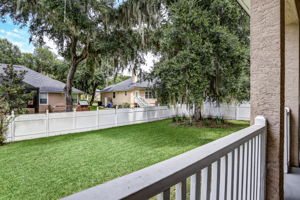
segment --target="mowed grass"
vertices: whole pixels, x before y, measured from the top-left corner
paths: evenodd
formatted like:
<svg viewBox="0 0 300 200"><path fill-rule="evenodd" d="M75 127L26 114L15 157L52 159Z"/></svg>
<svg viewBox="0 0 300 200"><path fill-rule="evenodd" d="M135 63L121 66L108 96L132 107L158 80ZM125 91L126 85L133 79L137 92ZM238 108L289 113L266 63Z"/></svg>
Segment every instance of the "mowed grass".
<svg viewBox="0 0 300 200"><path fill-rule="evenodd" d="M108 129L46 138L25 141L8 144L0 147L0 199L11 199L15 200L20 199L24 200L29 199L58 199L126 174L143 168L172 157L202 145L239 130L248 126L248 122L233 121L233 126L226 128L207 128L185 127L178 127L171 125L171 120L163 120L154 122Z"/></svg>

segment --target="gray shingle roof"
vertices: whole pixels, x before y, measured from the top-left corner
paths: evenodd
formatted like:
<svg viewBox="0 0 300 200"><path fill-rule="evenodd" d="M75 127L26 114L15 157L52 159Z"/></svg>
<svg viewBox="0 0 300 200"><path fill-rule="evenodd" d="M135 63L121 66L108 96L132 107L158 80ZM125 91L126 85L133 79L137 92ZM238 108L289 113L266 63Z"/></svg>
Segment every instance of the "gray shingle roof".
<svg viewBox="0 0 300 200"><path fill-rule="evenodd" d="M107 87L100 91L103 92L112 92L123 91L127 91L131 90L135 88L149 88L153 86L153 83L152 83L148 81L139 81L135 83L133 83L132 78L131 78L114 85L112 85Z"/></svg>
<svg viewBox="0 0 300 200"><path fill-rule="evenodd" d="M24 82L34 87L39 88L40 92L55 93L64 93L64 90L65 84L59 81L46 76L42 74L32 70L24 66L14 65L14 67L16 70L25 71L27 72L24 77ZM6 64L0 64L0 73L3 73L3 68L7 66ZM75 88L72 89L73 93L85 93Z"/></svg>

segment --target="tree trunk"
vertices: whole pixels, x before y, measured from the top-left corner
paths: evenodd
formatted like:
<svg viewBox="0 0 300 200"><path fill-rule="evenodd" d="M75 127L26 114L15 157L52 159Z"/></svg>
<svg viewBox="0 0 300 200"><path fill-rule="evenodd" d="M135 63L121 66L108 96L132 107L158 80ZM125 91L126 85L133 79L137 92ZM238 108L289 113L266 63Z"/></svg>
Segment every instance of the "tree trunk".
<svg viewBox="0 0 300 200"><path fill-rule="evenodd" d="M66 106L66 111L71 112L73 108L72 92L73 82L74 78L78 63L77 63L76 59L72 59L71 65L68 73L66 86L65 87Z"/></svg>
<svg viewBox="0 0 300 200"><path fill-rule="evenodd" d="M77 54L77 49L76 49L78 41L75 37L72 37L71 40L71 46L70 50L71 58L71 63L67 78L67 82L65 88L66 106L66 111L72 111L73 106L72 95L72 90L74 77L77 69L78 64L82 61L88 56L88 52L89 44L86 44L81 53L78 57Z"/></svg>
<svg viewBox="0 0 300 200"><path fill-rule="evenodd" d="M201 121L203 119L202 116L201 109L201 105L195 105L195 110L194 119L197 121Z"/></svg>
<svg viewBox="0 0 300 200"><path fill-rule="evenodd" d="M92 106L94 101L95 96L97 87L99 85L95 84L94 83L92 96L90 102L90 106Z"/></svg>

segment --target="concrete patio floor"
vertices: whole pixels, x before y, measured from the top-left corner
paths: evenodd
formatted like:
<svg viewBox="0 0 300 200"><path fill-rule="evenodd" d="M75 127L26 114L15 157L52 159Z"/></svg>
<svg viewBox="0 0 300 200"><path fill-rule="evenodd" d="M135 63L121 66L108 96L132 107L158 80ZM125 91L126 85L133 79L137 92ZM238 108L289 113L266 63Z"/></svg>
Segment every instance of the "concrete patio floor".
<svg viewBox="0 0 300 200"><path fill-rule="evenodd" d="M285 181L284 192L285 200L300 200L300 168L292 168L290 173L289 174L285 174Z"/></svg>

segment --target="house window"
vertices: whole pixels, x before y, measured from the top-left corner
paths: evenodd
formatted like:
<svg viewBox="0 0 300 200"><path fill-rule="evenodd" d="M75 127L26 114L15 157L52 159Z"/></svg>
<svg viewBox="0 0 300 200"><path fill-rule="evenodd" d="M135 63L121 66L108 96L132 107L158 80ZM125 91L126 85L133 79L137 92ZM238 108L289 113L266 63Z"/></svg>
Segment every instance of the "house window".
<svg viewBox="0 0 300 200"><path fill-rule="evenodd" d="M155 95L153 91L146 90L145 93L145 97L146 99L150 99L155 98Z"/></svg>
<svg viewBox="0 0 300 200"><path fill-rule="evenodd" d="M115 92L113 92L113 98L117 97L116 96Z"/></svg>
<svg viewBox="0 0 300 200"><path fill-rule="evenodd" d="M39 103L42 105L47 105L48 103L48 94L46 93L40 93L39 96Z"/></svg>
<svg viewBox="0 0 300 200"><path fill-rule="evenodd" d="M127 91L125 91L125 96L127 96Z"/></svg>

